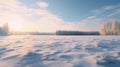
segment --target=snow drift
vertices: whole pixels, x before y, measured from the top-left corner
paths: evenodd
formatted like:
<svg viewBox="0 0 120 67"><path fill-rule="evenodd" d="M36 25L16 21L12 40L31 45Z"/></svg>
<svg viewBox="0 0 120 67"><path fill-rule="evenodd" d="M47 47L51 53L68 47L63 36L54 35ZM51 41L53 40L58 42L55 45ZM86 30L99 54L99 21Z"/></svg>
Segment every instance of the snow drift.
<svg viewBox="0 0 120 67"><path fill-rule="evenodd" d="M116 36L102 36L104 37L96 36L11 36L3 37L1 35L0 40L0 67L119 67L120 65L120 37Z"/></svg>

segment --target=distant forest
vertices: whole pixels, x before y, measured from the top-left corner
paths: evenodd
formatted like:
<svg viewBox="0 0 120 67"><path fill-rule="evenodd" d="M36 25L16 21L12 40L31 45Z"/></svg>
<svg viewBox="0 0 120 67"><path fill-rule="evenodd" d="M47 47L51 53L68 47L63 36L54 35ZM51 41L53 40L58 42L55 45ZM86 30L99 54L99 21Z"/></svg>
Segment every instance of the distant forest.
<svg viewBox="0 0 120 67"><path fill-rule="evenodd" d="M91 32L87 32L79 31L58 31L57 30L56 35L100 35L99 32L95 31Z"/></svg>
<svg viewBox="0 0 120 67"><path fill-rule="evenodd" d="M120 35L120 22L116 21L111 22L105 23L99 26L100 30L98 31L92 31L88 32L82 31L73 31L63 30L59 30L53 33L49 33L39 32L9 32L9 27L7 23L5 24L1 27L0 28L0 35L3 35L1 36L6 35Z"/></svg>
<svg viewBox="0 0 120 67"><path fill-rule="evenodd" d="M56 35L120 35L120 22L118 21L113 21L111 22L105 23L99 26L100 30L98 31L82 32L84 31L66 31L60 30L62 31L56 31Z"/></svg>

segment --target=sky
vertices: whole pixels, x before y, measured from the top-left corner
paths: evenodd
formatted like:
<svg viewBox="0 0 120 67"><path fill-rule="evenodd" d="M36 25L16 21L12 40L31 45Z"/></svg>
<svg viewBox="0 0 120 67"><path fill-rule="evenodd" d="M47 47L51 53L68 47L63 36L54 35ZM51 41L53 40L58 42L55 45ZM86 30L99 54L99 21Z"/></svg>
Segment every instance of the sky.
<svg viewBox="0 0 120 67"><path fill-rule="evenodd" d="M60 30L85 31L99 31L99 25L101 24L115 20L118 20L119 22L120 14L120 0L0 0L0 21L1 25L7 22L9 25L11 31L28 32L28 31L35 32L55 32L56 30Z"/></svg>

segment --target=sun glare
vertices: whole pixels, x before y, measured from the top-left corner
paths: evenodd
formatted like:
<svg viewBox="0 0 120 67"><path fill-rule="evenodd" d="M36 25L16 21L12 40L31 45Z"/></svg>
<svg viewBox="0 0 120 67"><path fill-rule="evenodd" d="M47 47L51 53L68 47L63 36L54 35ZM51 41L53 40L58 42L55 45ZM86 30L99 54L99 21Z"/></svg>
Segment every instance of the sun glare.
<svg viewBox="0 0 120 67"><path fill-rule="evenodd" d="M23 26L19 23L13 23L9 24L9 26L10 30L15 31L20 31L22 27Z"/></svg>

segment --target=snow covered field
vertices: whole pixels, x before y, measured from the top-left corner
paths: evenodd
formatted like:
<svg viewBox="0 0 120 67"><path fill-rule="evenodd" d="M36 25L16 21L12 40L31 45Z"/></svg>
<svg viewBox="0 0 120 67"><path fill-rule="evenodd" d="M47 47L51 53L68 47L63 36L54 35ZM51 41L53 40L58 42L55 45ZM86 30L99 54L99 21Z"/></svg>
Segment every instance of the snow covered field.
<svg viewBox="0 0 120 67"><path fill-rule="evenodd" d="M1 36L0 39L0 67L120 67L120 36L6 36L8 37Z"/></svg>

